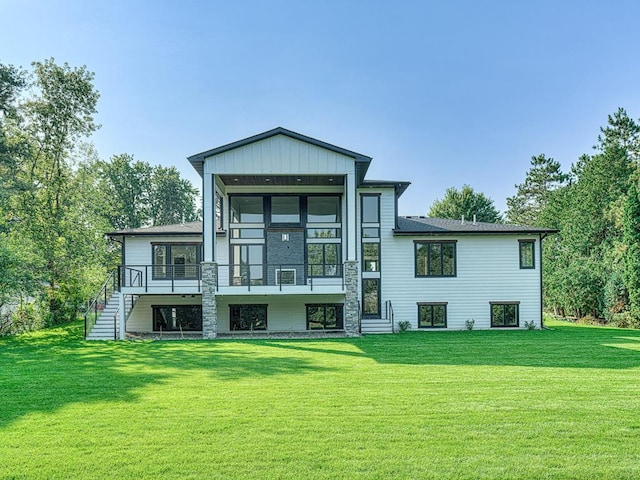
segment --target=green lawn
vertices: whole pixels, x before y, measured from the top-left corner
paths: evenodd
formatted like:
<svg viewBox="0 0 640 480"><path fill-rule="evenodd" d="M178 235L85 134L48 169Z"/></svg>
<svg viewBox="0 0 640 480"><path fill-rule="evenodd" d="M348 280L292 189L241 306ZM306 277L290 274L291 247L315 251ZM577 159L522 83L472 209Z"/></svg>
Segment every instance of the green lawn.
<svg viewBox="0 0 640 480"><path fill-rule="evenodd" d="M580 326L550 322L552 331L508 331L420 332L349 339L301 340L122 342L83 342L79 325L0 340L0 479L154 478L365 478L495 478L610 479L640 478L640 331Z"/></svg>

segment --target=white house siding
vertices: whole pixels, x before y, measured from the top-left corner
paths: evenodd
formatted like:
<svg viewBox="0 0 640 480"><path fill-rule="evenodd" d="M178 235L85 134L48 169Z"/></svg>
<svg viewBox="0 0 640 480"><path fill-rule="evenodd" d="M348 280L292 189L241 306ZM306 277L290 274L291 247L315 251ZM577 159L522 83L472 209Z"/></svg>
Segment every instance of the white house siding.
<svg viewBox="0 0 640 480"><path fill-rule="evenodd" d="M278 135L209 157L205 160L204 173L225 174L286 174L345 174L353 171L353 158L282 135Z"/></svg>
<svg viewBox="0 0 640 480"><path fill-rule="evenodd" d="M230 332L230 305L247 304L267 304L267 326L269 332L297 332L306 330L306 304L344 304L344 295L279 296L230 296L216 296L218 320L218 333L226 333Z"/></svg>
<svg viewBox="0 0 640 480"><path fill-rule="evenodd" d="M540 268L539 239L537 235L473 235L417 237L403 237L384 232L382 240L382 288L384 300L392 300L395 322L410 320L413 329L418 327L418 302L447 302L447 329L464 329L466 320L471 319L475 320L474 329L490 329L490 302L519 302L519 327L524 328L525 321L533 321L540 327ZM415 266L414 240L456 240L456 259L457 277L415 278ZM536 243L535 269L519 269L519 239L534 239Z"/></svg>
<svg viewBox="0 0 640 480"><path fill-rule="evenodd" d="M127 322L126 327L127 332L137 332L148 333L153 331L152 310L151 306L160 305L201 305L201 295L165 295L144 295L139 297L135 305Z"/></svg>
<svg viewBox="0 0 640 480"><path fill-rule="evenodd" d="M152 249L151 245L154 243L202 243L202 237L198 236L135 236L125 238L125 264L128 266L138 266L151 265L153 260L152 257Z"/></svg>

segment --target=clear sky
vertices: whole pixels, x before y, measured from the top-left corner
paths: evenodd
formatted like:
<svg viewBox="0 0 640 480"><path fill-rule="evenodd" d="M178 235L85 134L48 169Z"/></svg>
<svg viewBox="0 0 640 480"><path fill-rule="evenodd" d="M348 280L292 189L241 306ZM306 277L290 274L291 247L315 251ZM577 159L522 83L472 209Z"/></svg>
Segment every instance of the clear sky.
<svg viewBox="0 0 640 480"><path fill-rule="evenodd" d="M280 126L373 157L368 179L412 181L399 204L401 214L425 214L434 200L442 197L447 187L469 184L492 198L501 212L528 169L531 156L543 153L560 161L566 170L583 153L589 153L608 114L623 106L634 120L640 116L640 2L619 0L449 1L279 0L172 1L112 0L104 1L0 0L0 62L28 68L32 61L54 57L58 63L85 65L95 73L95 84L100 93L98 121L103 127L91 138L102 158L125 152L140 160L176 167L199 188L201 181L186 160L187 156Z"/></svg>

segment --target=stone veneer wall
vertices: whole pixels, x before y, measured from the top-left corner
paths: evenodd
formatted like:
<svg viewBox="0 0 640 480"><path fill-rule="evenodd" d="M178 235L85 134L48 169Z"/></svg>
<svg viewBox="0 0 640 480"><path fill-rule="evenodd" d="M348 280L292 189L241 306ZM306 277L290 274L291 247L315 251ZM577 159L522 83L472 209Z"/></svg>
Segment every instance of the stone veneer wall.
<svg viewBox="0 0 640 480"><path fill-rule="evenodd" d="M202 262L202 302L203 330L202 334L204 339L213 339L217 337L217 307L216 296L217 274L217 264L213 262Z"/></svg>
<svg viewBox="0 0 640 480"><path fill-rule="evenodd" d="M345 322L344 326L346 335L355 336L360 335L358 305L358 281L359 277L358 266L358 261L345 261L344 266L345 296L345 306L344 310L345 318Z"/></svg>

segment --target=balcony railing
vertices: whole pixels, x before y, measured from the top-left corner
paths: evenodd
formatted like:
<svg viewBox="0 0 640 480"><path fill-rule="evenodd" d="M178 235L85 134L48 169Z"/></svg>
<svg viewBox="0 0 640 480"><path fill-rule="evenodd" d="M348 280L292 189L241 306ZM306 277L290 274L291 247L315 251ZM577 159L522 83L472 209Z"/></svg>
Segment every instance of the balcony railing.
<svg viewBox="0 0 640 480"><path fill-rule="evenodd" d="M241 263L237 264L218 264L216 289L232 287L242 287L249 291L253 288L260 287L278 287L280 291L296 287L305 287L312 290L316 287L328 286L338 287L344 291L344 269L343 264L325 264L267 263L255 264ZM202 289L202 267L198 264L176 264L172 265L124 265L119 267L117 276L120 287L137 289L148 292L160 289L168 289L172 292L186 292L195 290L200 293Z"/></svg>
<svg viewBox="0 0 640 480"><path fill-rule="evenodd" d="M344 288L343 264L319 264L281 263L253 264L242 263L238 264L218 264L218 282L217 287L245 287L249 291L253 288L262 286L277 287L280 291L296 287L306 286L311 290L319 286L330 286Z"/></svg>

